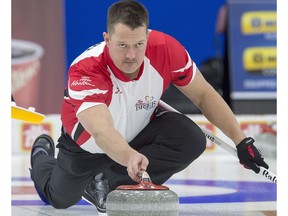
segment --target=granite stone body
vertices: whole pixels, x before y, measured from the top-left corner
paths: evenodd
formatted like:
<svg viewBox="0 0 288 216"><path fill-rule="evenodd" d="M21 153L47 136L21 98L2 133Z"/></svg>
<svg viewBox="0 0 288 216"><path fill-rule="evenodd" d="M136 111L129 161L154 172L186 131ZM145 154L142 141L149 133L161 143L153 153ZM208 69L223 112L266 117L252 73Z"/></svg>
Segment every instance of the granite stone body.
<svg viewBox="0 0 288 216"><path fill-rule="evenodd" d="M179 200L178 195L174 192L170 190L118 190L116 189L108 194L106 204L107 215L110 216L179 216Z"/></svg>

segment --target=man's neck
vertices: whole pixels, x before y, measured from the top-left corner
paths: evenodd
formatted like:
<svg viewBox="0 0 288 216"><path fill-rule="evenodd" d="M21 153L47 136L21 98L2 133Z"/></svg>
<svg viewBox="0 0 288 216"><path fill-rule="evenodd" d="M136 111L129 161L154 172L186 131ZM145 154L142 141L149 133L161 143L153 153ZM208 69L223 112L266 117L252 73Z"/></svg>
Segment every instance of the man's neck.
<svg viewBox="0 0 288 216"><path fill-rule="evenodd" d="M139 68L136 72L132 73L125 73L123 74L131 80L135 80L133 79L137 78L139 72Z"/></svg>

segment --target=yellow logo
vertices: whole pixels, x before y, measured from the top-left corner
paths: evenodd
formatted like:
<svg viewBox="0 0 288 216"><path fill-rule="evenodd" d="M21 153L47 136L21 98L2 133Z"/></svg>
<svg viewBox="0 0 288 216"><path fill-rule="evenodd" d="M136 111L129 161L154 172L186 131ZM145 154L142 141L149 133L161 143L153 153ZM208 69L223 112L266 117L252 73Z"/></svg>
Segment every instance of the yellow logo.
<svg viewBox="0 0 288 216"><path fill-rule="evenodd" d="M276 47L251 47L245 49L243 55L243 65L245 70L248 71L259 71L272 69L276 69L277 61L277 52Z"/></svg>
<svg viewBox="0 0 288 216"><path fill-rule="evenodd" d="M245 34L252 34L271 33L275 33L277 29L277 18L276 11L258 11L256 12L247 12L242 15L241 20L241 29L244 35Z"/></svg>

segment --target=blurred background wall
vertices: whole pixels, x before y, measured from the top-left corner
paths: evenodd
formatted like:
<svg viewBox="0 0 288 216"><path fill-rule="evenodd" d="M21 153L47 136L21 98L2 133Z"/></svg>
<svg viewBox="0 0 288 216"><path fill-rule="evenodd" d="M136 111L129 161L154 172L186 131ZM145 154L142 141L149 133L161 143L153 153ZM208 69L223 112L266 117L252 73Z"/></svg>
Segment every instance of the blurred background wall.
<svg viewBox="0 0 288 216"><path fill-rule="evenodd" d="M219 8L225 3L225 0L203 0L199 1L191 0L159 0L155 1L147 0L142 0L141 2L146 6L150 14L150 28L160 30L172 35L182 43L190 53L195 62L199 64L204 61L207 57L215 55L214 36L216 19ZM83 0L80 5L79 1L66 1L66 28L67 56L68 64L70 64L72 60L89 46L103 40L102 34L106 29L106 15L108 8L115 0L95 1L87 0Z"/></svg>
<svg viewBox="0 0 288 216"><path fill-rule="evenodd" d="M65 39L64 35L65 31L65 20L63 4L62 0L12 0L12 43L12 78L14 74L14 84L12 80L12 93L17 104L25 108L31 106L36 108L36 111L43 113L60 113L61 103L63 98L64 76L66 72L66 64ZM36 63L29 62L29 56L36 52L33 48L33 44L42 48L43 52ZM17 91L13 92L13 84L17 86ZM13 43L13 39L18 40L23 43ZM13 60L16 62L13 68ZM29 43L33 43L31 47Z"/></svg>

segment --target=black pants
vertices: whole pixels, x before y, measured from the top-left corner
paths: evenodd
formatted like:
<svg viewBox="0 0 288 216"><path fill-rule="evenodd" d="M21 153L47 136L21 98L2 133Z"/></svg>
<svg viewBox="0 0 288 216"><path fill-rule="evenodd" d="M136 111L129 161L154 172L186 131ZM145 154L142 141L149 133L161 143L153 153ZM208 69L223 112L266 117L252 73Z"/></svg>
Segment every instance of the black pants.
<svg viewBox="0 0 288 216"><path fill-rule="evenodd" d="M36 158L31 173L31 177L34 182L36 188L47 200L50 204L56 208L67 208L75 204L80 200L84 190L87 185L97 173L103 172L105 177L108 179L109 185L112 190L120 185L137 184L128 176L126 168L118 164L112 160L105 154L92 154L83 150L78 146L66 135L63 132L58 141L58 145L59 151L57 159L42 155ZM200 128L194 122L184 115L172 112L167 112L154 118L129 144L148 158L149 164L147 171L153 183L158 185L162 184L166 181L174 174L184 169L202 154L206 147L206 139Z"/></svg>

